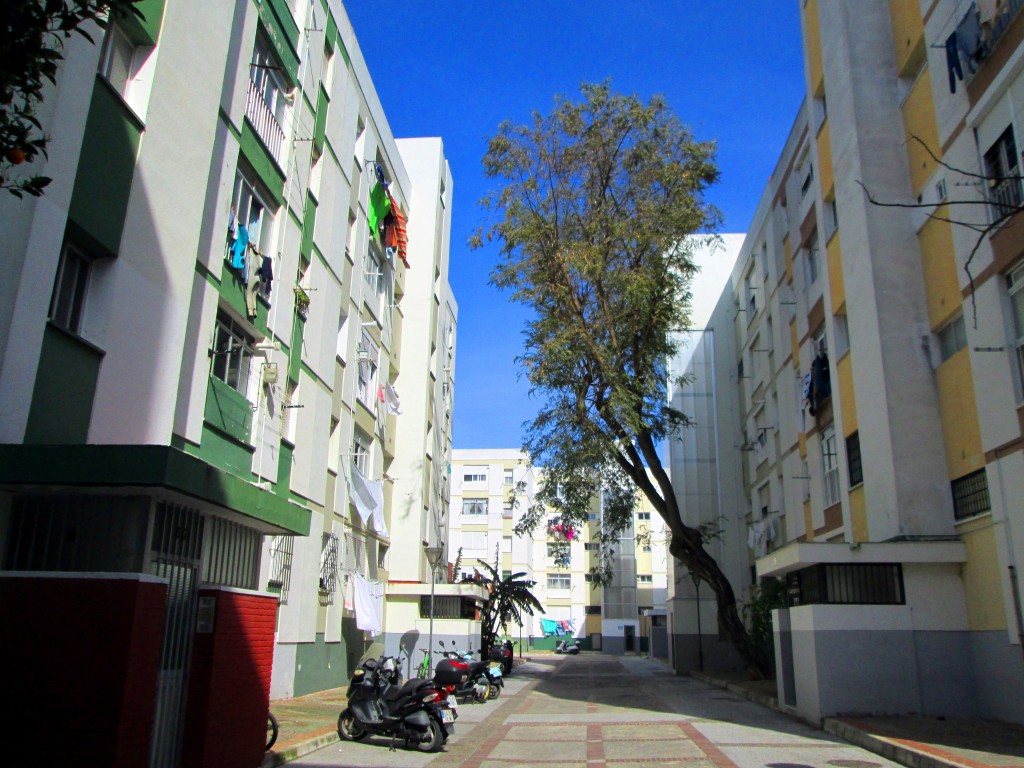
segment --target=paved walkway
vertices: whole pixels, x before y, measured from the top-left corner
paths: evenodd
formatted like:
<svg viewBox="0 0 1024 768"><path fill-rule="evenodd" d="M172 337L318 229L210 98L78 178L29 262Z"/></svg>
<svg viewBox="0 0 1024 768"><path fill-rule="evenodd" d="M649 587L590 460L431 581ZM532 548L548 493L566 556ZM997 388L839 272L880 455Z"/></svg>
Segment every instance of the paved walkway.
<svg viewBox="0 0 1024 768"><path fill-rule="evenodd" d="M515 768L520 765L541 768L639 768L890 768L900 765L916 768L1024 768L1024 728L978 721L939 720L932 718L864 718L827 721L828 733L777 711L765 688L744 688L724 681L670 676L663 665L640 657L617 657L586 653L576 657L535 656L508 677L504 695L494 702L461 705L455 733L442 752L434 756L400 749L390 753L387 739L370 738L361 743L338 743L333 724L344 703L343 690L331 691L271 705L281 724L281 739L263 766L294 760L291 768L385 766L408 768Z"/></svg>

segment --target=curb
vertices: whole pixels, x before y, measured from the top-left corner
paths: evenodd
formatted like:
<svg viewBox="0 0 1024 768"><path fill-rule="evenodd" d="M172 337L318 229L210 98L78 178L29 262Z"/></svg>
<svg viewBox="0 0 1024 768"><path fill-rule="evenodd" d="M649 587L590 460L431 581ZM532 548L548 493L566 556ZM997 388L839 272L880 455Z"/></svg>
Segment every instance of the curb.
<svg viewBox="0 0 1024 768"><path fill-rule="evenodd" d="M961 768L967 764L941 759L892 742L885 738L876 736L844 721L834 718L825 718L822 724L823 729L847 741L909 768Z"/></svg>
<svg viewBox="0 0 1024 768"><path fill-rule="evenodd" d="M340 742L340 738L336 732L330 732L288 746L282 749L267 752L259 768L273 768L280 766L332 744Z"/></svg>

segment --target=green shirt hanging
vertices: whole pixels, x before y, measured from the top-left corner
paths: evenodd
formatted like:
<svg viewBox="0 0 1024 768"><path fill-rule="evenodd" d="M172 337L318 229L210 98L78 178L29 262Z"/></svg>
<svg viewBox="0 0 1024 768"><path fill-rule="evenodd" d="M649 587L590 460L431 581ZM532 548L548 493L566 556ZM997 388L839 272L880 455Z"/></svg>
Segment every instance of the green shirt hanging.
<svg viewBox="0 0 1024 768"><path fill-rule="evenodd" d="M377 237L379 223L386 217L390 210L391 204L385 187L378 180L373 188L370 194L369 202L368 223L370 230L374 237Z"/></svg>

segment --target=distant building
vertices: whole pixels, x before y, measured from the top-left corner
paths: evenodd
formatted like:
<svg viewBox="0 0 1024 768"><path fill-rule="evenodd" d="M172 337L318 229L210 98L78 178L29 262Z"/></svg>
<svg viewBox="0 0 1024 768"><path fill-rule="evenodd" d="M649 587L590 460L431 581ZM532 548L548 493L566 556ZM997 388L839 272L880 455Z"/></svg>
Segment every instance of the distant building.
<svg viewBox="0 0 1024 768"><path fill-rule="evenodd" d="M582 640L582 647L611 653L656 651L665 656L666 537L664 523L641 496L632 523L622 533L613 568L613 580L606 588L594 587L590 570L598 565L598 546L595 536L601 516L600 500L595 500L588 526L567 540L564 534L542 526L526 537L516 536L513 529L531 502L543 477L543 469L530 466L527 455L515 449L455 449L452 453L452 491L449 524L449 556L453 561L461 548L460 575L472 575L482 559L493 566L497 557L500 574L524 573L523 578L537 582L534 592L545 608L545 614L525 618L521 636L523 645L550 649L564 634ZM519 627L509 627L511 637L519 641ZM566 549L570 564L559 565ZM652 627L656 638L651 646Z"/></svg>

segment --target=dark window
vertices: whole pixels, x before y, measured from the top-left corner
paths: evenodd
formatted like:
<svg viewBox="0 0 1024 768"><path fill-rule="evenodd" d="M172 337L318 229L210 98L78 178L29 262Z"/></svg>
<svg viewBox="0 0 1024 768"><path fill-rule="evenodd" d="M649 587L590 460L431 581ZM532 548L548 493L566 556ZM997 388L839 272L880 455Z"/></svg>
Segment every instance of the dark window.
<svg viewBox="0 0 1024 768"><path fill-rule="evenodd" d="M74 334L80 334L92 264L92 260L72 244L66 244L61 254L50 304L49 319L56 325Z"/></svg>
<svg viewBox="0 0 1024 768"><path fill-rule="evenodd" d="M215 329L213 347L210 352L213 359L211 374L246 397L248 390L254 340L241 325L224 312L219 312Z"/></svg>
<svg viewBox="0 0 1024 768"><path fill-rule="evenodd" d="M955 520L960 520L989 511L991 507L986 472L982 469L952 481L951 485L953 497L954 514Z"/></svg>
<svg viewBox="0 0 1024 768"><path fill-rule="evenodd" d="M852 487L863 482L863 471L860 446L859 443L859 432L855 432L846 439L846 448L850 486Z"/></svg>
<svg viewBox="0 0 1024 768"><path fill-rule="evenodd" d="M878 604L901 605L905 603L901 566L897 564L819 564L789 573L786 580L788 606L816 604Z"/></svg>
<svg viewBox="0 0 1024 768"><path fill-rule="evenodd" d="M600 605L589 605L585 607L585 615L601 615L602 610Z"/></svg>
<svg viewBox="0 0 1024 768"><path fill-rule="evenodd" d="M1008 127L984 155L984 168L988 181L988 190L989 200L993 207L993 216L998 219L1012 214L1024 199L1022 194L1020 172L1012 126Z"/></svg>

